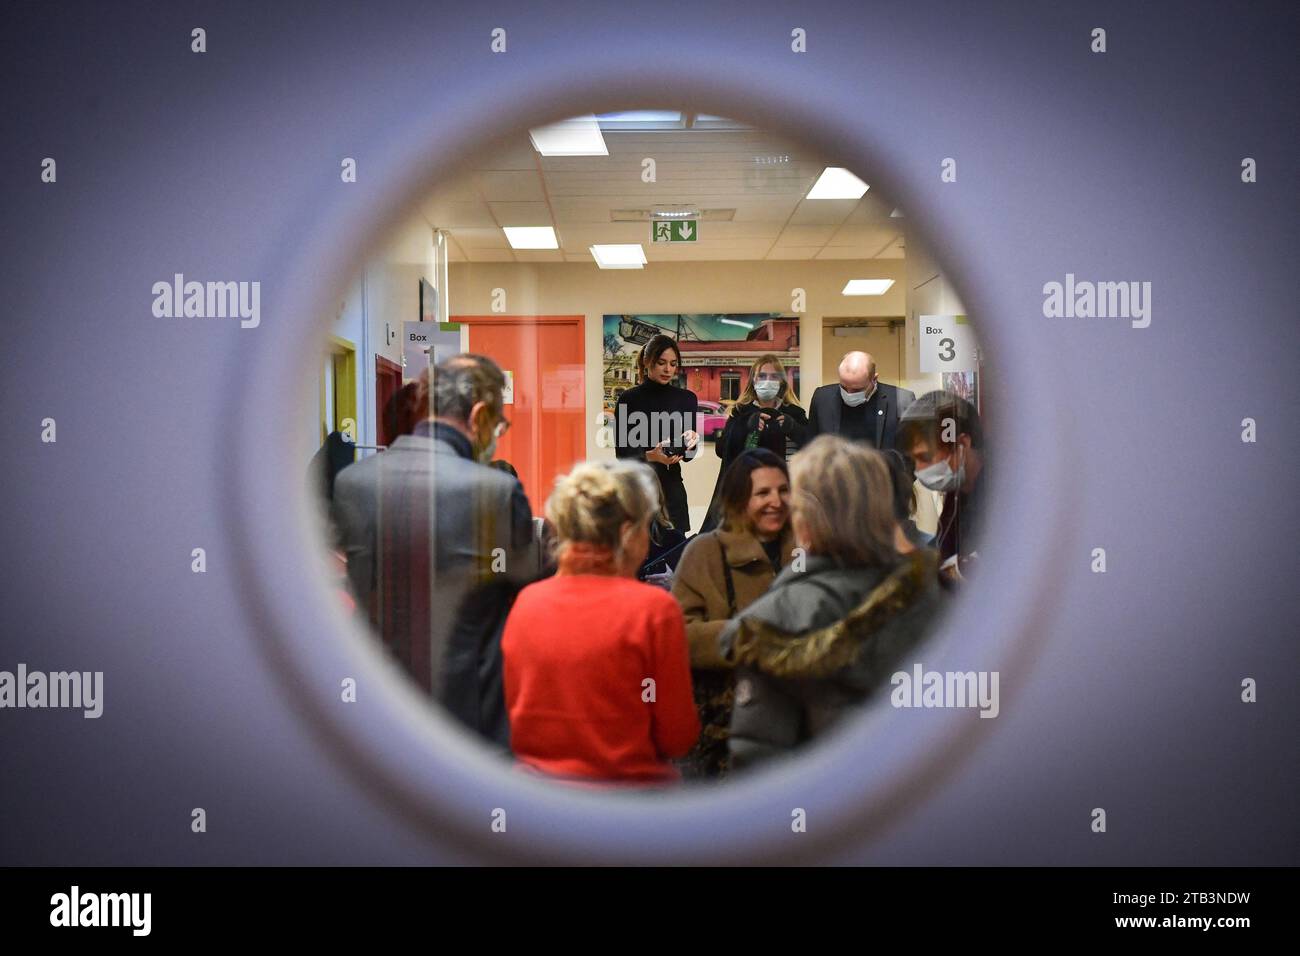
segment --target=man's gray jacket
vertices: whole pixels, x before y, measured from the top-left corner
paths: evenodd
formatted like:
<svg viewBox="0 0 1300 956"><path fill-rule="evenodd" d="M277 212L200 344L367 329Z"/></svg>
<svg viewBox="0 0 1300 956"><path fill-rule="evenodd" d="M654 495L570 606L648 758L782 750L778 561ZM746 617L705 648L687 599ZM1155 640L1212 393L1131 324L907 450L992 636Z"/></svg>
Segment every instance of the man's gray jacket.
<svg viewBox="0 0 1300 956"><path fill-rule="evenodd" d="M508 745L509 733L502 690L500 634L515 594L538 574L531 510L518 479L472 460L468 439L448 426L421 424L416 434L399 437L388 449L343 469L337 476L333 508L347 557L348 577L359 608L410 675L468 727L503 745Z"/></svg>

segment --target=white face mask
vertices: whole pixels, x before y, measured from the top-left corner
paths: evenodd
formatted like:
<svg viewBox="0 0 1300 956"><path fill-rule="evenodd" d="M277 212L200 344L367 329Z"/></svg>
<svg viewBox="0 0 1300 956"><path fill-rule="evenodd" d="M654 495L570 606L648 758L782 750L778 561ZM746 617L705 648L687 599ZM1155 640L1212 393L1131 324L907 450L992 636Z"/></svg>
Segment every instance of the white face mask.
<svg viewBox="0 0 1300 956"><path fill-rule="evenodd" d="M850 407L856 407L864 404L867 400L868 396L865 391L853 392L848 392L841 386L840 391L843 402Z"/></svg>
<svg viewBox="0 0 1300 956"><path fill-rule="evenodd" d="M781 385L779 382L769 381L761 381L754 384L754 390L757 397L762 401L770 401L776 398L780 391Z"/></svg>
<svg viewBox="0 0 1300 956"><path fill-rule="evenodd" d="M922 469L916 471L916 479L929 489L938 492L949 492L959 490L965 481L965 454L962 446L961 462L955 473L946 458L941 461Z"/></svg>
<svg viewBox="0 0 1300 956"><path fill-rule="evenodd" d="M486 446L481 446L479 440L475 440L471 443L474 448L476 459L483 464L489 464L496 450L497 449L498 437L495 427L489 432L489 439Z"/></svg>

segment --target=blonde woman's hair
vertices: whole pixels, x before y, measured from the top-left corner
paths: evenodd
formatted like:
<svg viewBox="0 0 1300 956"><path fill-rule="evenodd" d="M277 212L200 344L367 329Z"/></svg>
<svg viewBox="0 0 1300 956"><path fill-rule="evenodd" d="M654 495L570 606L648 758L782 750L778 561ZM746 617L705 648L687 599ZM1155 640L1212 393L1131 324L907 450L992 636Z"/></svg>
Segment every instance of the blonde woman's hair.
<svg viewBox="0 0 1300 956"><path fill-rule="evenodd" d="M829 557L842 566L866 566L888 564L897 559L894 541L893 493L889 468L882 455L873 449L833 435L820 435L790 460L792 515L798 517L809 553Z"/></svg>
<svg viewBox="0 0 1300 956"><path fill-rule="evenodd" d="M546 516L555 528L557 550L571 542L579 542L608 548L621 555L621 533L624 523L631 521L634 525L647 524L660 508L660 495L658 481L649 466L634 461L617 460L585 462L576 465L570 473L559 477L545 507Z"/></svg>
<svg viewBox="0 0 1300 956"><path fill-rule="evenodd" d="M775 366L781 378L781 390L777 398L778 404L790 404L798 407L802 407L789 382L786 370L776 355L770 353L760 356L751 366L747 382L740 396L730 410L729 414L734 414L737 408L747 403L757 403L758 399L754 387L756 376L763 366L770 364Z"/></svg>

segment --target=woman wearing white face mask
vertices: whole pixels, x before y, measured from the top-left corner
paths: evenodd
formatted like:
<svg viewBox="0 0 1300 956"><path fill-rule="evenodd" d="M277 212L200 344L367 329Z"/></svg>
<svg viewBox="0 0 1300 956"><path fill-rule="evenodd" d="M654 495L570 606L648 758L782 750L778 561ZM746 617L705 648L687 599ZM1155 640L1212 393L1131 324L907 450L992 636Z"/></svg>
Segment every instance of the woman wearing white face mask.
<svg viewBox="0 0 1300 956"><path fill-rule="evenodd" d="M712 530L722 519L719 497L722 479L732 462L746 450L757 447L766 448L785 461L807 441L807 417L790 386L784 366L774 354L763 354L752 365L746 387L731 410L722 434L716 442L715 449L721 460L719 476L702 531Z"/></svg>
<svg viewBox="0 0 1300 956"><path fill-rule="evenodd" d="M968 401L952 393L937 391L920 396L904 413L900 421L897 448L915 460L917 480L928 489L945 494L936 537L945 576L948 580L961 580L963 570L977 556L985 459L983 436L976 410Z"/></svg>

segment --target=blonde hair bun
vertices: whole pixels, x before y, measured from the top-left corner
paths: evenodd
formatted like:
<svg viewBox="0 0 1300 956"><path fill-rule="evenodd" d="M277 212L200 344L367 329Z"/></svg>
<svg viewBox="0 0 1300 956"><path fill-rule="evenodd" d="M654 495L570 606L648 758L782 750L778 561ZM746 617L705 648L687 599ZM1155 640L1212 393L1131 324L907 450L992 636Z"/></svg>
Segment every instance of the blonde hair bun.
<svg viewBox="0 0 1300 956"><path fill-rule="evenodd" d="M568 474L557 478L555 487L546 504L546 516L555 528L560 542L581 542L618 549L622 526L629 521L638 524L649 521L659 507L657 482L650 468L635 462L619 461L581 462Z"/></svg>

